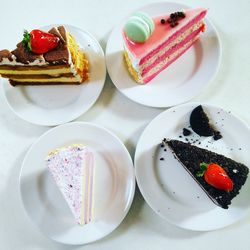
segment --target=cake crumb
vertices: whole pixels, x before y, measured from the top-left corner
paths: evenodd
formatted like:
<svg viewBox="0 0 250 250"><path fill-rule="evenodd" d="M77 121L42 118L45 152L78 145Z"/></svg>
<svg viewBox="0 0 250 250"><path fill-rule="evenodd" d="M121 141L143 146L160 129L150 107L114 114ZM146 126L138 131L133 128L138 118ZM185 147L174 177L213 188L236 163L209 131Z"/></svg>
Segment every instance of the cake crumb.
<svg viewBox="0 0 250 250"><path fill-rule="evenodd" d="M183 128L183 134L184 136L188 136L191 135L192 132L188 129L187 128Z"/></svg>

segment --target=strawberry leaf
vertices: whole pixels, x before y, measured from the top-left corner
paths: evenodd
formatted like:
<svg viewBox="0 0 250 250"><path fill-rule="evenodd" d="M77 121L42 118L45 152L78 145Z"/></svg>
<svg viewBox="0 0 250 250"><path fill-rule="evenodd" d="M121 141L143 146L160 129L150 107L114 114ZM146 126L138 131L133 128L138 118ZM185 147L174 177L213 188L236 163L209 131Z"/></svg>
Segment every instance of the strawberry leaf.
<svg viewBox="0 0 250 250"><path fill-rule="evenodd" d="M206 171L208 166L208 164L203 162L201 163L200 164L200 169L201 170L197 171L196 176L198 177L202 177Z"/></svg>
<svg viewBox="0 0 250 250"><path fill-rule="evenodd" d="M197 170L196 176L198 177L202 177L204 175L204 171L203 170L199 170L198 172Z"/></svg>
<svg viewBox="0 0 250 250"><path fill-rule="evenodd" d="M32 51L30 40L30 35L28 31L26 30L24 30L23 38L22 42L24 47L28 52Z"/></svg>

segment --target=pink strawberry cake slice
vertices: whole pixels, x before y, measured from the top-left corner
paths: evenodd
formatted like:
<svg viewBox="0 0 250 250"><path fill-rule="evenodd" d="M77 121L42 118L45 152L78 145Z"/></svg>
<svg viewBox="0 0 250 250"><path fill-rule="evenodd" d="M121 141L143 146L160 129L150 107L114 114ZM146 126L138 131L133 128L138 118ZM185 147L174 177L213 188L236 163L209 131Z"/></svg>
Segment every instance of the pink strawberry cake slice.
<svg viewBox="0 0 250 250"><path fill-rule="evenodd" d="M81 144L74 144L69 146L56 149L49 153L46 159L46 164L56 183L72 212L75 218L76 222L80 225L88 224L92 219L93 195L93 179L94 163L93 154L90 149L86 147Z"/></svg>
<svg viewBox="0 0 250 250"><path fill-rule="evenodd" d="M154 29L152 32L152 26L150 26L145 18L141 18L142 14L130 17L133 19L128 20L129 24L123 29L124 51L124 55L128 70L135 80L136 82L144 84L150 81L179 57L186 51L196 42L200 35L205 29L204 18L208 10L204 8L197 8L195 9L189 9L164 15L153 17L152 18ZM135 41L134 37L145 29L145 32L151 28L151 33L143 40L141 38Z"/></svg>

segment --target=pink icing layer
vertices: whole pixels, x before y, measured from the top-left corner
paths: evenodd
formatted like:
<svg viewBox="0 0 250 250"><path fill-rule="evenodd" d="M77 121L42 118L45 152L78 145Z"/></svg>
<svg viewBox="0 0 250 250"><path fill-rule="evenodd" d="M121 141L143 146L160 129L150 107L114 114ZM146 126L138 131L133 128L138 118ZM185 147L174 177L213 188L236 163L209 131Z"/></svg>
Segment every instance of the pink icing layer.
<svg viewBox="0 0 250 250"><path fill-rule="evenodd" d="M92 217L92 209L93 203L92 205L93 201L93 193L92 195L93 189L93 168L94 167L90 168L90 189L91 193L90 191L89 207L88 210L89 208L89 213L88 222L90 222ZM89 165L92 166L94 165L93 159L93 155L90 155L89 160Z"/></svg>
<svg viewBox="0 0 250 250"><path fill-rule="evenodd" d="M165 52L162 56L158 57L155 61L143 70L141 74L143 76L150 70L163 60L169 56L174 53L182 47L188 42L200 33L203 29L203 24L201 27L191 33L183 40L179 43L174 46Z"/></svg>
<svg viewBox="0 0 250 250"><path fill-rule="evenodd" d="M193 43L192 43L184 50L174 58L170 61L167 63L161 68L156 72L146 78L143 79L144 84L148 83L150 81L155 77L163 70L166 68L177 59L191 47L195 42L198 38L197 36L197 39L194 40Z"/></svg>
<svg viewBox="0 0 250 250"><path fill-rule="evenodd" d="M169 18L170 14L163 15L159 16L153 18L155 25L155 29L153 33L147 41L143 43L136 43L128 39L124 32L123 33L124 42L126 46L130 52L136 59L140 60L140 64L143 64L145 60L146 60L159 50L161 46L165 46L165 44L170 42L186 29L192 26L196 22L203 18L207 14L207 9L203 8L199 8L195 9L189 9L184 11L186 16L184 19L180 20L178 25L172 29L168 23L163 25L160 21L162 18L167 19Z"/></svg>
<svg viewBox="0 0 250 250"><path fill-rule="evenodd" d="M86 225L89 221L88 220L88 194L90 190L89 189L89 179L88 177L85 183L85 187L84 200L84 221ZM86 165L89 166L89 159L90 155L87 155L86 153ZM89 176L89 170L88 166L85 170L86 177L87 176Z"/></svg>

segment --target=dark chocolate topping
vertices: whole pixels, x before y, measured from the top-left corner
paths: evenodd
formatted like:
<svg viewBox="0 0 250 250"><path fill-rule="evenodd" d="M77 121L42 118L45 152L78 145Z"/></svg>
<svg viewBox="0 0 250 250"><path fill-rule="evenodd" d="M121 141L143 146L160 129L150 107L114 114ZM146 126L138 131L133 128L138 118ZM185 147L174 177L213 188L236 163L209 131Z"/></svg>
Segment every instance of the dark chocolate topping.
<svg viewBox="0 0 250 250"><path fill-rule="evenodd" d="M67 39L66 34L66 30L64 26L58 26L58 29L62 37L62 42L63 40L66 44Z"/></svg>
<svg viewBox="0 0 250 250"><path fill-rule="evenodd" d="M217 205L223 208L227 209L230 204L232 199L237 195L238 195L241 188L244 184L247 178L249 171L248 167L229 158L219 154L212 152L208 150L197 147L188 143L176 140L162 141L167 144L172 150L174 154L184 167L195 180L202 188L211 200ZM205 181L204 177L197 177L196 175L200 168L200 162L211 163L216 163L220 165L227 173L234 183L234 187L232 191L228 192L223 190L217 189L210 185Z"/></svg>
<svg viewBox="0 0 250 250"><path fill-rule="evenodd" d="M63 64L67 64L68 62L69 56L69 52L66 44L64 43L60 43L57 48L48 52L43 55L46 62L48 62L50 64L56 65Z"/></svg>
<svg viewBox="0 0 250 250"><path fill-rule="evenodd" d="M27 65L32 62L36 60L41 60L41 61L45 60L49 65L63 65L68 64L69 56L69 52L67 46L67 42L66 31L64 27L62 26L57 27L59 28L53 28L48 32L55 35L59 37L60 39L59 45L54 49L42 55L38 55L33 53L26 50L21 42L17 44L17 48L11 52L7 51L9 50L4 50L0 52L0 63L2 60L2 58L7 58L12 60L11 56L15 54L16 60L16 61Z"/></svg>
<svg viewBox="0 0 250 250"><path fill-rule="evenodd" d="M1 50L0 53L0 62L2 62L3 58L7 58L9 61L13 61L11 52L10 51L5 49L6 50Z"/></svg>
<svg viewBox="0 0 250 250"><path fill-rule="evenodd" d="M54 65L61 64L67 64L69 59L69 51L67 47L67 42L66 31L64 27L62 26L60 26L56 28L52 28L49 32L50 33L56 35L60 38L60 42L58 46L55 49L48 52L44 54L44 57L47 62ZM59 32L59 36L58 34Z"/></svg>
<svg viewBox="0 0 250 250"><path fill-rule="evenodd" d="M62 43L66 43L67 39L66 38L66 31L64 27L62 26L60 26L57 28L54 27L47 32L50 33L54 35L59 37Z"/></svg>
<svg viewBox="0 0 250 250"><path fill-rule="evenodd" d="M17 48L11 52L16 57L16 61L21 63L28 64L30 62L34 62L36 60L43 60L43 59L42 55L37 55L32 52L28 52L24 47L22 43L23 42L21 42L17 44Z"/></svg>

